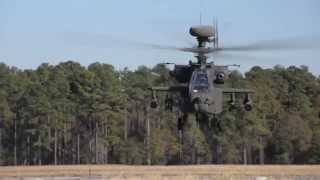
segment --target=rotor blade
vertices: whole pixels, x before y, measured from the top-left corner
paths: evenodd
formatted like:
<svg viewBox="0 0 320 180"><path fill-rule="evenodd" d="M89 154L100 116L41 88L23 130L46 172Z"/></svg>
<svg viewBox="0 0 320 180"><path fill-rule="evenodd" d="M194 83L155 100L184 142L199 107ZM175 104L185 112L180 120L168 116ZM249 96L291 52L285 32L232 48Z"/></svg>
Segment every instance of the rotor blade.
<svg viewBox="0 0 320 180"><path fill-rule="evenodd" d="M164 45L156 44L148 43L136 42L132 42L131 41L132 45L136 45L136 47L140 47L139 46L144 48L148 48L160 50L170 50L183 51L182 49L184 48L179 48L174 46Z"/></svg>
<svg viewBox="0 0 320 180"><path fill-rule="evenodd" d="M220 52L216 53L212 53L207 55L209 58L218 59L236 60L244 60L242 59L249 60L254 60L259 59L254 57L253 57L246 54L230 53L231 52L227 53L223 52Z"/></svg>
<svg viewBox="0 0 320 180"><path fill-rule="evenodd" d="M185 47L181 48L175 46L165 45L150 43L148 43L135 41L124 40L126 41L128 45L138 48L149 48L157 50L162 50L179 51L185 52L198 53L208 53L213 52L207 48L206 48L201 51L200 49L195 47L189 48Z"/></svg>
<svg viewBox="0 0 320 180"><path fill-rule="evenodd" d="M316 49L320 48L320 37L307 37L303 38L299 37L300 38L291 38L279 40L272 40L262 41L246 45L231 46L227 46L223 47L217 49L217 51L258 51L279 50L299 50Z"/></svg>
<svg viewBox="0 0 320 180"><path fill-rule="evenodd" d="M178 50L185 52L190 52L192 53L205 54L203 55L207 54L212 53L220 49L214 48L201 48L195 47L193 48L178 48Z"/></svg>
<svg viewBox="0 0 320 180"><path fill-rule="evenodd" d="M135 40L125 39L120 37L116 37L106 34L99 34L77 33L73 32L75 33L70 33L64 34L64 35L63 39L67 42L74 44L85 46L88 46L102 48L111 48L109 47L118 48L124 48L145 49L163 50L178 51L196 53L201 53L205 54L213 52L213 48L197 48L195 44L191 48L187 47L184 47L180 48L175 46L167 45L156 44L152 43L140 42Z"/></svg>
<svg viewBox="0 0 320 180"><path fill-rule="evenodd" d="M81 33L77 32L79 33L68 33L63 35L63 39L67 42L69 43L76 44L84 46L90 46L102 48L106 48L113 47L120 48L127 47L132 48L136 48L140 49L141 48L145 49L145 48L161 50L168 50L185 51L185 48L179 48L174 46L157 44L143 42L139 42L139 41L121 38L116 37L106 34L95 34Z"/></svg>
<svg viewBox="0 0 320 180"><path fill-rule="evenodd" d="M233 52L229 51L228 52L218 51L220 52L212 53L208 54L207 56L215 61L217 61L221 60L225 62L226 61L233 61L231 62L237 61L235 62L244 61L249 61L253 63L258 61L259 62L267 62L271 60L276 61L282 61L278 57L268 56L250 55L237 52Z"/></svg>

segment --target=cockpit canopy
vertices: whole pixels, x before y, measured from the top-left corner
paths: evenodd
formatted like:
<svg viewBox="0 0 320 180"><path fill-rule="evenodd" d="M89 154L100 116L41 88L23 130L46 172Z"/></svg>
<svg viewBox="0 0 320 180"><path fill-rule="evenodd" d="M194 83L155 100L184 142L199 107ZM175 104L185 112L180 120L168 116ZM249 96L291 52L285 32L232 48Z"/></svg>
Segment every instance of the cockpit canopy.
<svg viewBox="0 0 320 180"><path fill-rule="evenodd" d="M209 84L208 77L207 73L202 71L195 71L192 78L192 89L195 90L201 91L202 90L207 90L209 88Z"/></svg>

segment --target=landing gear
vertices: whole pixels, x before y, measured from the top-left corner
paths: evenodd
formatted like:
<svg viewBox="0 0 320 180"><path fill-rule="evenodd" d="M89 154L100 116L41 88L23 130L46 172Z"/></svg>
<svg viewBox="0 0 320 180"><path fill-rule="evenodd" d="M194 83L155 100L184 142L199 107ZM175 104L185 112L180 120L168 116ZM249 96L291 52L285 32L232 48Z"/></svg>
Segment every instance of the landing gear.
<svg viewBox="0 0 320 180"><path fill-rule="evenodd" d="M171 96L170 98L167 94L165 101L165 110L168 111L172 112L173 110L173 100Z"/></svg>
<svg viewBox="0 0 320 180"><path fill-rule="evenodd" d="M244 109L247 111L251 111L253 107L252 106L252 101L249 95L250 94L246 94L243 104L244 104Z"/></svg>
<svg viewBox="0 0 320 180"><path fill-rule="evenodd" d="M211 128L216 128L218 131L222 131L221 124L221 119L220 119L215 115L214 114L212 118L213 124L212 122L213 126L213 127L211 125Z"/></svg>
<svg viewBox="0 0 320 180"><path fill-rule="evenodd" d="M154 109L156 109L158 106L157 97L155 91L152 91L152 99L150 103L150 107Z"/></svg>
<svg viewBox="0 0 320 180"><path fill-rule="evenodd" d="M184 164L183 163L184 161L183 154L183 147L182 149L184 141L183 138L184 127L186 123L188 116L187 114L180 115L179 111L178 113L178 118L177 127L179 135L179 144L180 142L179 157L180 163Z"/></svg>
<svg viewBox="0 0 320 180"><path fill-rule="evenodd" d="M183 115L178 117L178 120L177 127L179 131L183 131L185 123L186 123L188 116L187 114L183 114Z"/></svg>
<svg viewBox="0 0 320 180"><path fill-rule="evenodd" d="M231 93L230 95L230 99L228 103L229 105L229 111L234 111L232 110L236 109L236 108L235 93Z"/></svg>

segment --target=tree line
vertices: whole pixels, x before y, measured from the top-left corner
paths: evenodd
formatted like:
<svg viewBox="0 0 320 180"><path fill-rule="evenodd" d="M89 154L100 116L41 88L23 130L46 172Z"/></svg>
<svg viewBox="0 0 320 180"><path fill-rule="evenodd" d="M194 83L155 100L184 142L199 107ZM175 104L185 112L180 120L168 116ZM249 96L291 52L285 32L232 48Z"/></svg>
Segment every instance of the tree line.
<svg viewBox="0 0 320 180"><path fill-rule="evenodd" d="M142 66L135 70L124 69L118 71L110 64L94 63L86 67L76 62L68 61L57 65L43 64L34 70L23 70L0 63L0 165L93 164L223 164L229 163L236 164L311 164L320 163L320 121L319 117L320 105L320 78L315 76L304 66L299 67L291 66L287 68L278 65L268 70L257 66L244 74L234 71L230 75L227 86L232 87L247 87L256 91L253 97L254 109L250 112L246 112L241 108L229 110L225 102L225 111L219 116L221 128L208 127L206 122L196 122L194 116L190 115L183 132L179 132L177 128L177 113L165 111L164 103L160 103L159 109L149 109L150 95L148 88L154 85L167 85L170 78L168 69L163 65L157 65L152 68ZM166 94L159 94L159 99L164 100ZM160 73L161 77L155 76L153 72Z"/></svg>

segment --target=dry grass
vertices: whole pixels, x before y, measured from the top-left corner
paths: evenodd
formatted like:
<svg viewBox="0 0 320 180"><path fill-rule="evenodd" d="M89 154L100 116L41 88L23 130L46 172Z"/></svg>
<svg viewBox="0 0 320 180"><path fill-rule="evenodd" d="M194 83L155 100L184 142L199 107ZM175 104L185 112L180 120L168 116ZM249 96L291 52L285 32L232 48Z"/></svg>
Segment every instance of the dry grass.
<svg viewBox="0 0 320 180"><path fill-rule="evenodd" d="M163 176L186 176L190 175L217 176L234 176L238 175L243 176L320 176L320 165L303 165L299 166L285 165L272 165L256 166L250 165L246 166L238 165L210 165L188 166L136 166L114 165L72 165L68 166L12 166L0 167L0 177L18 177L61 176L127 176L148 176L152 175Z"/></svg>

